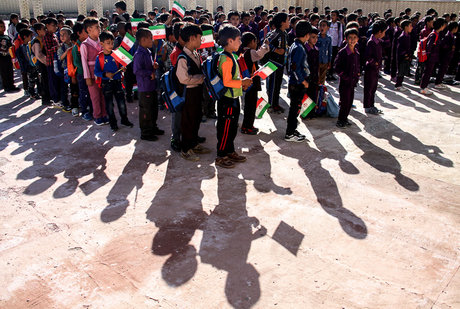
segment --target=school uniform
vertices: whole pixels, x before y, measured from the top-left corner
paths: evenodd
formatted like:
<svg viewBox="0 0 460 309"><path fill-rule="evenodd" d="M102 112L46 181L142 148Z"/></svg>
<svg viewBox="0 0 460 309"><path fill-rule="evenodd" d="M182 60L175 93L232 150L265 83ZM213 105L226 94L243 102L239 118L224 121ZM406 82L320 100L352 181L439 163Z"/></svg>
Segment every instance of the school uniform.
<svg viewBox="0 0 460 309"><path fill-rule="evenodd" d="M384 62L384 73L389 74L390 74L391 70L392 49L393 41L394 41L395 29L390 27L389 27L385 33L385 35L381 44L382 46Z"/></svg>
<svg viewBox="0 0 460 309"><path fill-rule="evenodd" d="M37 65L38 63L39 79L40 83L37 85L41 85L41 88L38 88L38 92L42 97L42 105L48 105L51 99L49 90L48 81L46 62L46 57L44 47L41 41L37 37L31 41L31 48L33 53L38 60Z"/></svg>
<svg viewBox="0 0 460 309"><path fill-rule="evenodd" d="M364 78L364 98L363 100L364 108L369 108L374 106L375 93L377 89L378 81L378 77L383 57L382 50L382 40L377 38L372 34L371 37L368 41L366 47L365 53L365 57Z"/></svg>
<svg viewBox="0 0 460 309"><path fill-rule="evenodd" d="M358 83L360 71L360 56L355 47L354 53L347 44L345 47L338 52L334 67L340 78L339 89L340 103L339 101L340 109L338 119L341 122L346 122L354 100L354 89Z"/></svg>
<svg viewBox="0 0 460 309"><path fill-rule="evenodd" d="M440 43L440 64L435 84L437 85L442 83L444 76L446 73L449 65L453 57L454 51L455 42L455 38L453 34L449 30L446 35L443 38Z"/></svg>
<svg viewBox="0 0 460 309"><path fill-rule="evenodd" d="M425 70L422 76L422 79L420 85L421 89L425 89L428 85L434 69L436 64L440 61L440 50L439 45L440 47L439 34L434 30L427 36L427 43L426 47L427 59L425 66Z"/></svg>
<svg viewBox="0 0 460 309"><path fill-rule="evenodd" d="M61 101L61 92L62 92L60 87L61 83L60 78L56 74L54 66L55 57L55 55L59 47L59 42L56 35L47 31L44 37L43 42L46 53L46 64L49 90L51 98L55 103Z"/></svg>
<svg viewBox="0 0 460 309"><path fill-rule="evenodd" d="M72 52L73 64L76 69L76 75L79 91L78 104L79 102L80 111L84 117L89 120L92 118L92 103L90 97L89 90L85 80L81 57L81 53L80 51L82 42L78 40L77 41L73 48L72 47Z"/></svg>
<svg viewBox="0 0 460 309"><path fill-rule="evenodd" d="M21 48L21 47L24 43L20 36L18 35L13 44L14 44L14 49L16 52L16 57L18 60L21 72L21 75L23 83L23 89L27 92L29 87L28 84L28 80L27 75L26 64L24 63L25 59L25 55L23 54L21 59L17 52L20 52Z"/></svg>
<svg viewBox="0 0 460 309"><path fill-rule="evenodd" d="M277 70L267 78L267 87L268 93L269 103L273 109L279 109L279 100L284 71L285 56L287 49L287 33L278 29L273 30L267 35L267 39L270 43L270 51L268 55L270 60L276 62L279 66ZM285 53L281 55L273 51L275 48L280 49L284 49Z"/></svg>
<svg viewBox="0 0 460 309"><path fill-rule="evenodd" d="M28 91L30 96L35 96L37 93L40 88L39 81L38 61L32 51L31 46L31 42L29 42L20 46L19 47L16 54L20 62L22 67L26 73L28 82L27 85L27 89L25 88L23 89ZM36 84L37 86L37 91L36 93L35 89Z"/></svg>
<svg viewBox="0 0 460 309"><path fill-rule="evenodd" d="M421 83L422 76L425 70L426 62L418 62L417 65L417 67L414 78L415 80L415 84L417 84L417 85ZM421 30L419 32L419 39L420 41L425 38L431 33L432 29L433 28L427 28L426 26ZM423 26L424 24L424 19L423 21Z"/></svg>
<svg viewBox="0 0 460 309"><path fill-rule="evenodd" d="M397 50L396 57L398 69L397 72L397 78L396 82L395 87L399 87L402 85L404 78L410 71L410 63L411 59L410 55L411 49L410 37L408 33L402 31L402 34L398 37L397 42Z"/></svg>
<svg viewBox="0 0 460 309"><path fill-rule="evenodd" d="M319 49L315 46L311 47L307 42L305 46L307 54L307 60L310 73L309 78L309 86L307 90L307 95L315 102L318 104L321 102L317 102L318 94L319 67Z"/></svg>
<svg viewBox="0 0 460 309"><path fill-rule="evenodd" d="M172 115L171 128L172 134L171 139L176 142L180 142L181 140L181 126L182 110L177 108L176 112L171 114ZM182 46L178 43L177 42L171 53L169 57L170 58L171 66L176 66L179 55L183 52L183 46Z"/></svg>
<svg viewBox="0 0 460 309"><path fill-rule="evenodd" d="M397 77L398 67L398 55L397 57L398 40L399 38L403 32L403 30L399 27L397 27L396 31L395 29L394 37L392 45L391 65L390 70L390 74L392 78L396 78Z"/></svg>
<svg viewBox="0 0 460 309"><path fill-rule="evenodd" d="M10 54L9 49L12 45L11 40L8 35L0 35L0 74L3 85L3 88L7 91L13 90L15 87L14 82L14 78L13 67Z"/></svg>
<svg viewBox="0 0 460 309"><path fill-rule="evenodd" d="M340 48L340 44L342 43L343 39L343 24L338 21L334 22L336 23L330 22L330 27L328 31L328 35L331 37L332 43L331 41L332 47L332 60L333 64ZM331 67L331 70L329 70L328 74L331 75L334 73L334 69L335 68Z"/></svg>
<svg viewBox="0 0 460 309"><path fill-rule="evenodd" d="M319 84L320 84L324 85L329 64L331 64L332 60L332 39L327 33L325 37L323 37L320 33L318 36L318 40L316 44L318 48L319 54L319 76L318 80Z"/></svg>

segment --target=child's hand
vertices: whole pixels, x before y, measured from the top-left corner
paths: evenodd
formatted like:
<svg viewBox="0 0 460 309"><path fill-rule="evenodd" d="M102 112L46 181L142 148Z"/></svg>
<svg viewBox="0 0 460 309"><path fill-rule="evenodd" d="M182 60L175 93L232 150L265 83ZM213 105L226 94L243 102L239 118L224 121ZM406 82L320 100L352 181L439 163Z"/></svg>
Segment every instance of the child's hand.
<svg viewBox="0 0 460 309"><path fill-rule="evenodd" d="M284 55L285 53L285 49L275 49L275 52L280 55Z"/></svg>
<svg viewBox="0 0 460 309"><path fill-rule="evenodd" d="M155 73L152 73L150 77L151 77L151 80L154 80L155 78Z"/></svg>
<svg viewBox="0 0 460 309"><path fill-rule="evenodd" d="M156 62L154 62L153 67L155 70L159 68L159 64Z"/></svg>
<svg viewBox="0 0 460 309"><path fill-rule="evenodd" d="M90 78L85 79L86 81L86 85L88 86L92 86L93 84L93 80Z"/></svg>
<svg viewBox="0 0 460 309"><path fill-rule="evenodd" d="M252 83L252 79L247 77L243 79L242 82L243 89L247 89Z"/></svg>
<svg viewBox="0 0 460 309"><path fill-rule="evenodd" d="M107 78L112 79L113 78L115 74L114 73L106 72L105 74Z"/></svg>
<svg viewBox="0 0 460 309"><path fill-rule="evenodd" d="M122 67L121 71L124 72L126 72L127 68L126 67Z"/></svg>
<svg viewBox="0 0 460 309"><path fill-rule="evenodd" d="M77 84L78 82L76 77L73 77L71 78L72 84Z"/></svg>
<svg viewBox="0 0 460 309"><path fill-rule="evenodd" d="M302 83L303 84L305 88L309 88L309 83L308 82L304 80Z"/></svg>
<svg viewBox="0 0 460 309"><path fill-rule="evenodd" d="M331 63L328 63L328 69L331 69Z"/></svg>

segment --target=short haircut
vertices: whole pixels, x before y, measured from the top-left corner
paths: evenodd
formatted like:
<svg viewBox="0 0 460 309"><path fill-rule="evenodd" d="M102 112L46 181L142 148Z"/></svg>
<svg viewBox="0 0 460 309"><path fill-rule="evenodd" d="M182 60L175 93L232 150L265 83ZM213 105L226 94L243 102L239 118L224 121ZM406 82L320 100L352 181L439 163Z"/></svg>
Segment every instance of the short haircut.
<svg viewBox="0 0 460 309"><path fill-rule="evenodd" d="M456 27L457 29L459 25L458 22L454 21L450 21L452 22L449 22L448 26L448 30L451 31L455 29Z"/></svg>
<svg viewBox="0 0 460 309"><path fill-rule="evenodd" d="M324 23L326 23L326 24L329 28L330 24L329 26L329 21L325 20L327 19L323 19L319 22L319 26L320 25Z"/></svg>
<svg viewBox="0 0 460 309"><path fill-rule="evenodd" d="M250 14L248 12L244 11L242 12L240 18L241 16L241 19L248 17L250 17Z"/></svg>
<svg viewBox="0 0 460 309"><path fill-rule="evenodd" d="M27 29L28 27L28 25L22 22L21 22L17 24L16 27L16 31L19 32L23 29Z"/></svg>
<svg viewBox="0 0 460 309"><path fill-rule="evenodd" d="M425 19L425 24L434 20L435 19L431 16L426 16Z"/></svg>
<svg viewBox="0 0 460 309"><path fill-rule="evenodd" d="M12 13L10 16L10 22L12 19L19 18L19 15L15 13Z"/></svg>
<svg viewBox="0 0 460 309"><path fill-rule="evenodd" d="M68 32L66 33L70 36L73 32L71 28L66 26L62 27L60 31L63 31Z"/></svg>
<svg viewBox="0 0 460 309"><path fill-rule="evenodd" d="M403 30L407 27L413 23L409 20L405 20L401 22L400 26Z"/></svg>
<svg viewBox="0 0 460 309"><path fill-rule="evenodd" d="M52 17L49 17L45 19L44 22L45 25L53 24L57 26L58 22L57 19L56 19Z"/></svg>
<svg viewBox="0 0 460 309"><path fill-rule="evenodd" d="M116 2L114 6L116 7L114 8L118 8L122 10L122 11L126 11L127 6L125 2L123 1L120 1Z"/></svg>
<svg viewBox="0 0 460 309"><path fill-rule="evenodd" d="M179 40L180 36L181 28L183 27L184 23L182 22L178 22L174 24L173 29L173 33L176 40Z"/></svg>
<svg viewBox="0 0 460 309"><path fill-rule="evenodd" d="M228 45L228 40L232 39L235 40L236 38L241 36L241 32L235 27L227 24L220 29L218 33L218 36L220 44L224 47Z"/></svg>
<svg viewBox="0 0 460 309"><path fill-rule="evenodd" d="M35 32L42 30L45 30L45 25L42 23L38 22L33 25L33 30L34 28Z"/></svg>
<svg viewBox="0 0 460 309"><path fill-rule="evenodd" d="M349 28L351 29L347 29L344 34L345 38L348 38L349 35L355 35L359 37L359 33L357 29L355 28Z"/></svg>
<svg viewBox="0 0 460 309"><path fill-rule="evenodd" d="M281 12L274 14L273 21L274 25L277 29L281 28L282 23L286 21L288 17L289 16L285 13Z"/></svg>
<svg viewBox="0 0 460 309"><path fill-rule="evenodd" d="M137 28L137 29L144 28L148 29L150 25L148 22L142 21L138 23Z"/></svg>
<svg viewBox="0 0 460 309"><path fill-rule="evenodd" d="M99 22L96 18L92 17L86 17L83 22L84 30L86 31L88 28L99 24Z"/></svg>
<svg viewBox="0 0 460 309"><path fill-rule="evenodd" d="M372 30L372 34L376 34L382 31L385 31L387 28L388 27L386 23L383 19L379 19L373 23Z"/></svg>
<svg viewBox="0 0 460 309"><path fill-rule="evenodd" d="M333 10L332 12L331 10L331 15L335 13L337 15L339 15L341 13L337 10Z"/></svg>
<svg viewBox="0 0 460 309"><path fill-rule="evenodd" d="M318 14L312 14L310 17L310 21L313 21L318 19L319 21L320 17Z"/></svg>
<svg viewBox="0 0 460 309"><path fill-rule="evenodd" d="M73 32L70 37L71 41L76 42L79 38L78 34L74 32Z"/></svg>
<svg viewBox="0 0 460 309"><path fill-rule="evenodd" d="M83 30L84 32L84 28L83 23L79 22L76 22L73 27L73 29L72 27L74 33L78 33L77 34L82 32Z"/></svg>
<svg viewBox="0 0 460 309"><path fill-rule="evenodd" d="M26 28L24 28L20 30L19 33L20 38L23 40L27 37L33 35L33 32L30 30Z"/></svg>
<svg viewBox="0 0 460 309"><path fill-rule="evenodd" d="M189 42L191 37L193 36L202 35L202 31L198 25L189 23L186 23L182 29L181 28L180 36L184 42Z"/></svg>
<svg viewBox="0 0 460 309"><path fill-rule="evenodd" d="M141 28L137 30L136 36L136 40L140 42L142 38L151 38L152 36L152 34L150 30L149 29Z"/></svg>
<svg viewBox="0 0 460 309"><path fill-rule="evenodd" d="M167 26L165 27L166 33L166 38L167 38L172 35L174 35L173 32L173 27L171 26Z"/></svg>
<svg viewBox="0 0 460 309"><path fill-rule="evenodd" d="M242 34L242 38L241 39L242 43L242 47L247 47L252 41L256 41L257 39L255 35L251 32L246 32Z"/></svg>
<svg viewBox="0 0 460 309"><path fill-rule="evenodd" d="M240 14L236 11L230 11L227 16L227 19L230 20L232 16L236 16L240 17Z"/></svg>
<svg viewBox="0 0 460 309"><path fill-rule="evenodd" d="M268 12L264 11L262 11L260 15L261 17L264 16L268 16Z"/></svg>
<svg viewBox="0 0 460 309"><path fill-rule="evenodd" d="M100 35L99 34L99 38L100 42L103 42L109 40L114 40L114 36L112 32L108 31L102 31Z"/></svg>
<svg viewBox="0 0 460 309"><path fill-rule="evenodd" d="M80 14L79 16L78 14L77 21L78 22L83 22L83 21L85 18L86 17L82 14Z"/></svg>
<svg viewBox="0 0 460 309"><path fill-rule="evenodd" d="M446 19L441 17L440 17L436 19L433 24L433 28L436 30L440 29L443 25L447 24Z"/></svg>
<svg viewBox="0 0 460 309"><path fill-rule="evenodd" d="M295 16L290 19L290 24L292 25L297 23L300 19L299 17Z"/></svg>
<svg viewBox="0 0 460 309"><path fill-rule="evenodd" d="M348 22L346 26L346 29L353 28L359 28L359 24L357 22L353 21L352 22Z"/></svg>
<svg viewBox="0 0 460 309"><path fill-rule="evenodd" d="M351 14L348 14L347 18L347 22L354 21L356 21L358 17L358 15L354 13L349 13Z"/></svg>
<svg viewBox="0 0 460 309"><path fill-rule="evenodd" d="M311 34L313 34L318 35L319 33L319 29L315 27L312 26Z"/></svg>
<svg viewBox="0 0 460 309"><path fill-rule="evenodd" d="M296 37L299 38L303 37L308 34L311 33L312 29L312 28L311 24L307 21L306 20L302 20L298 22L296 26Z"/></svg>

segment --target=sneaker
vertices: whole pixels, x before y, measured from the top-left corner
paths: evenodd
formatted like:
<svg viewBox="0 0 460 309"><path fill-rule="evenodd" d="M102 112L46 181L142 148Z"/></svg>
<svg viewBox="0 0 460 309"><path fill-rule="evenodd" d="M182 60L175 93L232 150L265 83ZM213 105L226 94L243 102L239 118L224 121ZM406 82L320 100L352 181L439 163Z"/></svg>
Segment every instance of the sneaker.
<svg viewBox="0 0 460 309"><path fill-rule="evenodd" d="M302 142L306 139L305 135L300 134L299 132L295 131L294 133L289 135L287 133L284 138L286 140L284 141L293 142Z"/></svg>
<svg viewBox="0 0 460 309"><path fill-rule="evenodd" d="M215 161L215 165L224 168L233 168L235 167L235 163L230 160L227 156L223 157L217 157Z"/></svg>
<svg viewBox="0 0 460 309"><path fill-rule="evenodd" d="M444 89L448 89L446 88L448 87L443 84L438 84L434 86L435 89L439 89L443 90Z"/></svg>
<svg viewBox="0 0 460 309"><path fill-rule="evenodd" d="M104 125L108 125L110 122L109 121L109 117L107 116L105 116L101 118L102 121Z"/></svg>
<svg viewBox="0 0 460 309"><path fill-rule="evenodd" d="M404 92L408 90L408 89L402 86L397 86L399 87L395 87L396 92L397 91Z"/></svg>
<svg viewBox="0 0 460 309"><path fill-rule="evenodd" d="M38 94L31 94L30 97L30 99L36 100L40 100L41 98L42 97Z"/></svg>
<svg viewBox="0 0 460 309"><path fill-rule="evenodd" d="M51 101L47 100L43 100L42 98L42 106L47 106L47 107L52 105Z"/></svg>
<svg viewBox="0 0 460 309"><path fill-rule="evenodd" d="M256 135L257 133L258 132L252 129L244 128L242 126L241 131L242 134L252 135Z"/></svg>
<svg viewBox="0 0 460 309"><path fill-rule="evenodd" d="M421 89L420 93L425 95L429 95L433 94L433 92L426 88L425 89Z"/></svg>
<svg viewBox="0 0 460 309"><path fill-rule="evenodd" d="M123 120L121 120L121 124L125 126L133 128L131 127L133 127L133 123L132 123L127 119Z"/></svg>
<svg viewBox="0 0 460 309"><path fill-rule="evenodd" d="M154 129L154 135L164 135L165 131L160 129L157 127Z"/></svg>
<svg viewBox="0 0 460 309"><path fill-rule="evenodd" d="M341 121L337 121L336 126L340 128L345 128L346 126L346 122Z"/></svg>
<svg viewBox="0 0 460 309"><path fill-rule="evenodd" d="M84 115L83 113L82 119L86 121L91 121L93 118L90 113L85 113Z"/></svg>
<svg viewBox="0 0 460 309"><path fill-rule="evenodd" d="M77 108L72 108L72 109L71 113L72 111L72 116L77 117L79 116L79 109Z"/></svg>
<svg viewBox="0 0 460 309"><path fill-rule="evenodd" d="M246 161L247 160L246 157L240 155L235 152L232 153L227 155L228 159L232 161L232 162L241 163Z"/></svg>
<svg viewBox="0 0 460 309"><path fill-rule="evenodd" d="M350 120L346 120L345 123L345 125L349 127L350 126L352 126L352 123L348 121Z"/></svg>
<svg viewBox="0 0 460 309"><path fill-rule="evenodd" d="M370 114L379 115L377 114L382 114L383 112L375 107L371 107L369 108L365 108L365 113Z"/></svg>
<svg viewBox="0 0 460 309"><path fill-rule="evenodd" d="M24 96L29 97L31 97L31 95L28 90L24 90Z"/></svg>
<svg viewBox="0 0 460 309"><path fill-rule="evenodd" d="M195 154L206 154L211 153L211 149L210 149L199 144L197 145L192 149Z"/></svg>
<svg viewBox="0 0 460 309"><path fill-rule="evenodd" d="M181 157L189 161L193 161L195 162L200 160L201 159L197 156L196 155L192 149L190 149L186 152L181 151Z"/></svg>
<svg viewBox="0 0 460 309"><path fill-rule="evenodd" d="M158 137L154 135L150 135L152 136L141 136L141 140L152 141L157 141L158 139Z"/></svg>
<svg viewBox="0 0 460 309"><path fill-rule="evenodd" d="M62 111L69 113L72 111L72 110L73 109L68 106L64 106L62 109Z"/></svg>
<svg viewBox="0 0 460 309"><path fill-rule="evenodd" d="M100 126L104 125L104 123L102 119L103 118L98 118L94 120L94 124L98 126Z"/></svg>
<svg viewBox="0 0 460 309"><path fill-rule="evenodd" d="M202 137L198 136L197 140L199 144L204 143L206 141L206 137Z"/></svg>
<svg viewBox="0 0 460 309"><path fill-rule="evenodd" d="M64 106L61 101L56 102L52 101L52 105L54 108L58 108L60 109L64 108Z"/></svg>
<svg viewBox="0 0 460 309"><path fill-rule="evenodd" d="M111 126L111 131L114 132L118 131L119 129L120 128L116 125L111 125L110 128Z"/></svg>
<svg viewBox="0 0 460 309"><path fill-rule="evenodd" d="M175 152L179 152L181 151L181 147L180 142L174 139L171 139L171 143L170 145L172 150L177 151Z"/></svg>

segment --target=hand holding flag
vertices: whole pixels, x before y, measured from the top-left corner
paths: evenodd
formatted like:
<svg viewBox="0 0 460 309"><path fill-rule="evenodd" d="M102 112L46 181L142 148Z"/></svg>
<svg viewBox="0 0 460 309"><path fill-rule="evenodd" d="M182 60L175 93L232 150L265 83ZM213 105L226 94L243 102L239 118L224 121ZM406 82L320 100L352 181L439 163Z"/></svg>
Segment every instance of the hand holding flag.
<svg viewBox="0 0 460 309"><path fill-rule="evenodd" d="M314 109L316 105L314 101L309 98L307 94L305 94L302 100L302 103L301 108L299 113L302 118L305 118L310 112L310 111Z"/></svg>
<svg viewBox="0 0 460 309"><path fill-rule="evenodd" d="M267 62L264 66L260 68L254 73L253 77L258 76L263 80L265 79L275 71L279 68L274 64L271 62Z"/></svg>

